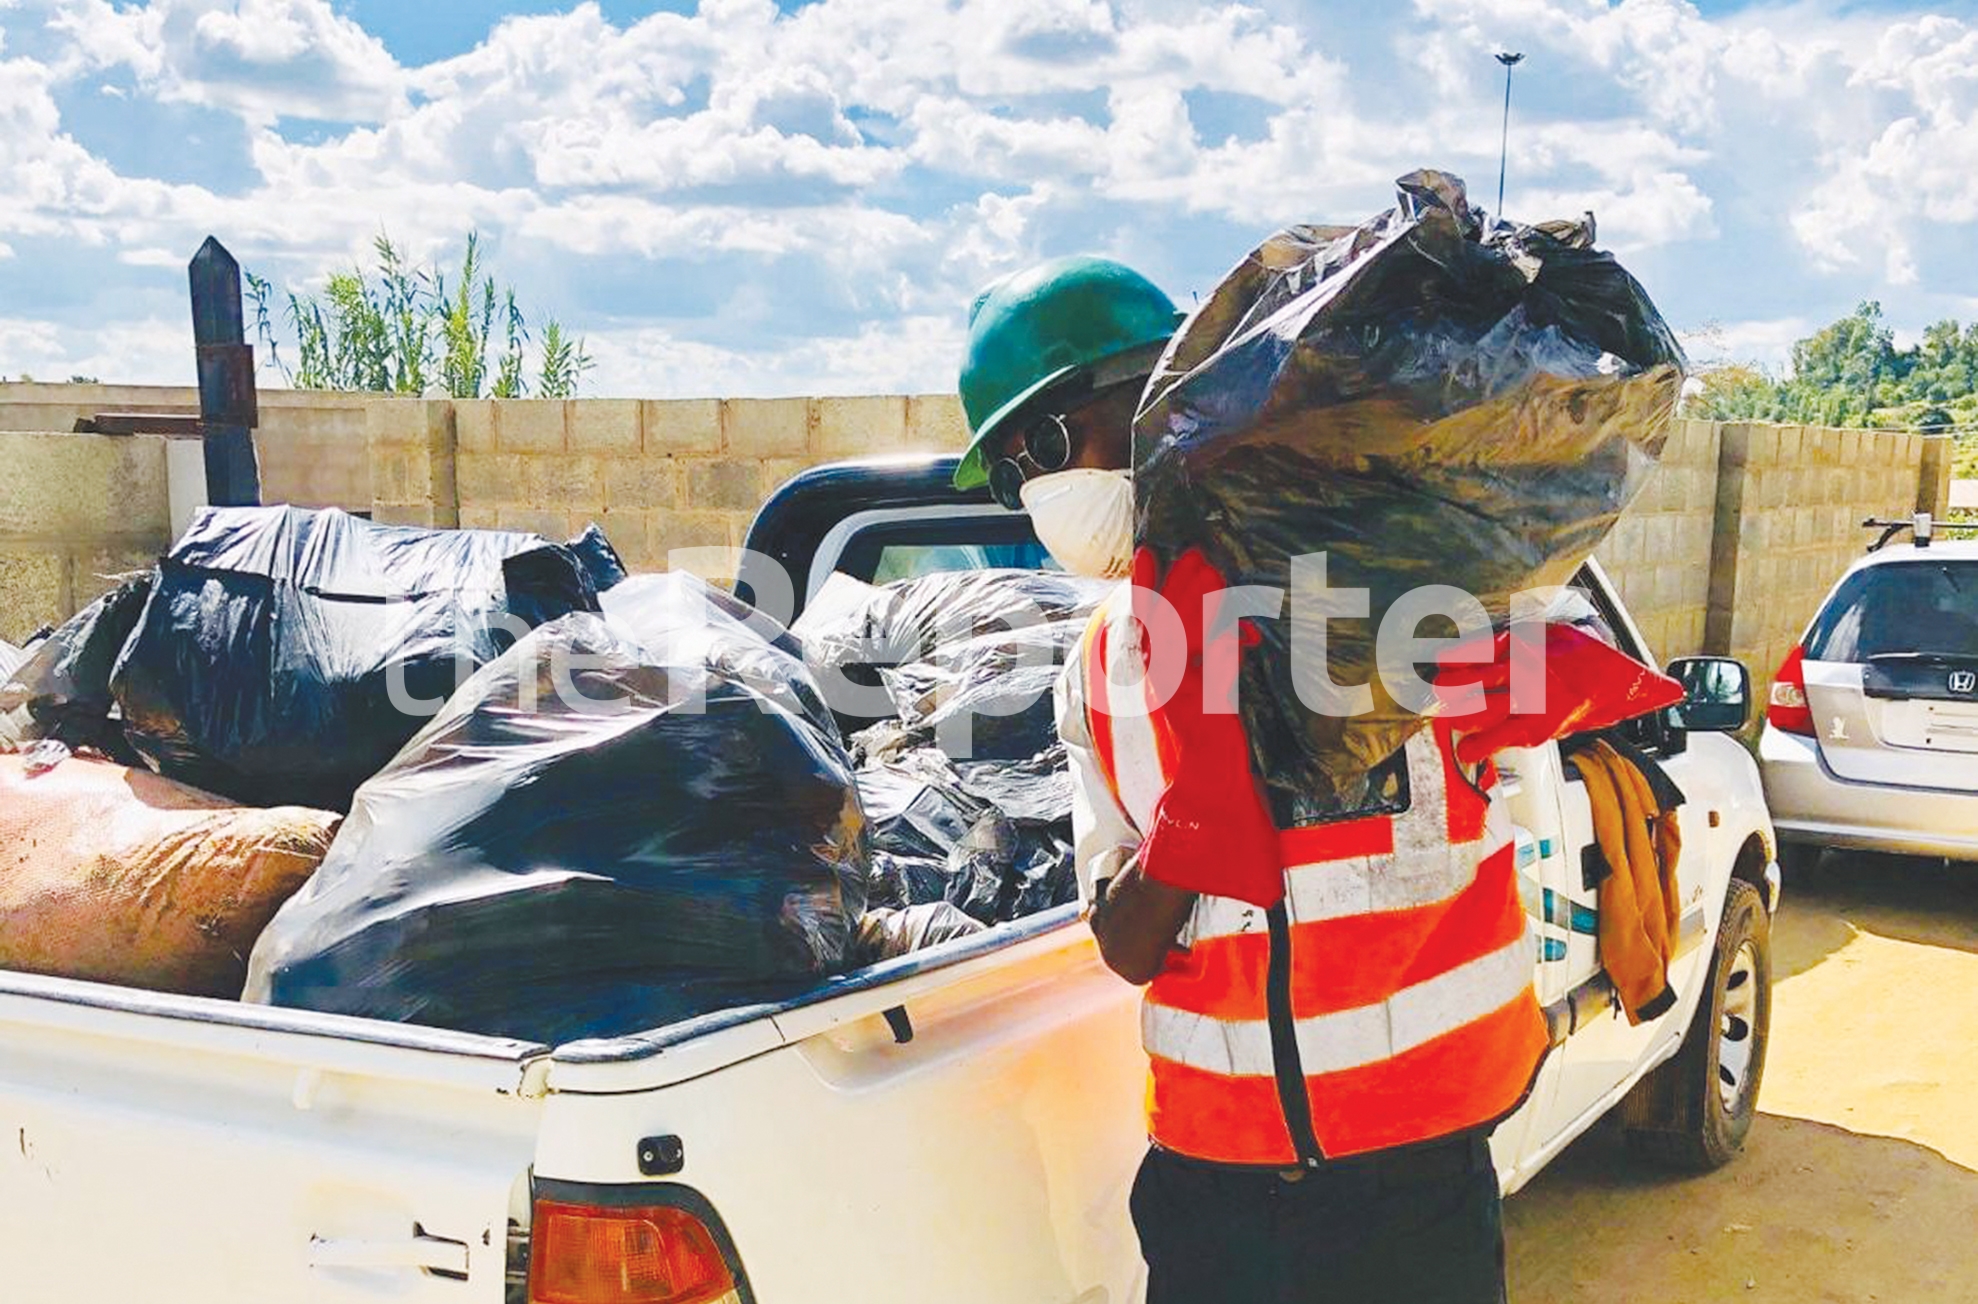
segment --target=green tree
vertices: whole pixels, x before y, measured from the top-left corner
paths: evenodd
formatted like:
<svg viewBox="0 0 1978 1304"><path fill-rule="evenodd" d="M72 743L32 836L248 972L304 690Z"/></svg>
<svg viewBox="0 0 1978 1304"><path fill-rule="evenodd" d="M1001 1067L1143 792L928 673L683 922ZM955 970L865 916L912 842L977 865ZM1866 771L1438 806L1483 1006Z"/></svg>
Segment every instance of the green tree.
<svg viewBox="0 0 1978 1304"><path fill-rule="evenodd" d="M318 296L290 289L283 293L287 323L293 333L295 366L285 361L273 323L274 286L251 272L245 275L259 338L288 383L298 388L420 394L434 386L453 397L572 397L593 362L580 336L573 341L555 318L545 318L532 376L529 357L531 333L512 286L499 286L484 265L478 233L468 234L456 280L442 266L420 267L410 264L385 233L374 240L374 266L334 272Z"/></svg>
<svg viewBox="0 0 1978 1304"><path fill-rule="evenodd" d="M1853 313L1799 341L1792 350L1791 371L1781 380L1747 364L1724 364L1699 372L1702 389L1686 409L1696 415L1725 420L1772 420L1797 423L1916 430L1965 436L1978 430L1978 322L1966 327L1948 319L1926 327L1914 348L1898 348L1878 302L1862 302Z"/></svg>
<svg viewBox="0 0 1978 1304"><path fill-rule="evenodd" d="M1698 374L1701 389L1688 402L1685 412L1703 418L1724 421L1753 421L1774 419L1778 405L1778 383L1761 370L1748 364L1732 363L1711 368Z"/></svg>

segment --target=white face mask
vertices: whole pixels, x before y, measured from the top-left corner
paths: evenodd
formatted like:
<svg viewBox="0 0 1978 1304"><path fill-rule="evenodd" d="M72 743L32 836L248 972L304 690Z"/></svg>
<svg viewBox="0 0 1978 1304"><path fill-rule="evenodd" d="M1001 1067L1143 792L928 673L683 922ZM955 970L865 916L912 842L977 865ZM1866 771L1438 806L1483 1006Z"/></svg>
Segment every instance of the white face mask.
<svg viewBox="0 0 1978 1304"><path fill-rule="evenodd" d="M1131 476L1125 471L1090 468L1075 468L1039 476L1025 482L1019 494L1039 539L1059 563L1073 574L1096 578L1124 578L1131 569L1133 525L1133 493Z"/></svg>

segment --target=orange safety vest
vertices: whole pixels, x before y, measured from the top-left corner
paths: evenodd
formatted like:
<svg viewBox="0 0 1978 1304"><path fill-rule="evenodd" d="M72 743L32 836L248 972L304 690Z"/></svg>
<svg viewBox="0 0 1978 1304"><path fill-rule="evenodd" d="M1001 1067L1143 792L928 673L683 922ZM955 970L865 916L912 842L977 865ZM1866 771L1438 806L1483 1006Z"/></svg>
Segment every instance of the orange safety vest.
<svg viewBox="0 0 1978 1304"><path fill-rule="evenodd" d="M1489 766L1475 788L1458 772L1446 727L1420 731L1406 746L1409 804L1402 814L1353 818L1279 833L1287 895L1269 911L1232 898L1201 895L1164 970L1146 989L1141 1032L1151 1065L1147 1102L1150 1137L1163 1148L1218 1163L1287 1166L1409 1145L1496 1122L1517 1108L1529 1090L1550 1041L1534 988L1534 955L1517 889L1508 815L1487 793L1496 780ZM1082 658L1086 716L1100 773L1137 829L1148 830L1175 753L1160 711L1146 706L1144 682L1118 686L1109 680L1108 645L1139 636L1123 598L1103 606L1086 634ZM1114 701L1128 692L1136 708L1114 715Z"/></svg>

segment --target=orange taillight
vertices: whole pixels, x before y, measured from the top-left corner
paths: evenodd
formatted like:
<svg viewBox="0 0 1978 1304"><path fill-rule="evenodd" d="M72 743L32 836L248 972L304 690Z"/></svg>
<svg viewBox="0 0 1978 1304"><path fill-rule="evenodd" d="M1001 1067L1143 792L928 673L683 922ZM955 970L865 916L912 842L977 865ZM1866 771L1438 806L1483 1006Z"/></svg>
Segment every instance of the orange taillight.
<svg viewBox="0 0 1978 1304"><path fill-rule="evenodd" d="M689 1211L666 1206L615 1207L538 1198L531 1232L530 1304L710 1304L735 1292L734 1278L711 1230Z"/></svg>
<svg viewBox="0 0 1978 1304"><path fill-rule="evenodd" d="M1804 649L1796 645L1781 664L1771 687L1767 709L1767 721L1782 731L1804 736L1814 736L1817 732L1805 688L1803 667Z"/></svg>

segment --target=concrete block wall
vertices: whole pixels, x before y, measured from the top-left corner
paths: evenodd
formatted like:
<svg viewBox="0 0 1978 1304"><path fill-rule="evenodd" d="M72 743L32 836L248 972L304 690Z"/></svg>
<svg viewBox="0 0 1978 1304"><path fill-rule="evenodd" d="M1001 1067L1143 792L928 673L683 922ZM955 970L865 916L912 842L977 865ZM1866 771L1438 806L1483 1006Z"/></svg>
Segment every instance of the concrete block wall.
<svg viewBox="0 0 1978 1304"><path fill-rule="evenodd" d="M108 589L115 575L148 567L171 541L171 517L165 440L154 437L116 437L35 432L0 434L0 563L0 637L17 643L44 624L57 624Z"/></svg>
<svg viewBox="0 0 1978 1304"><path fill-rule="evenodd" d="M1673 422L1661 459L1642 490L1595 554L1616 585L1627 607L1655 655L1662 660L1703 651L1710 598L1710 570L1716 505L1719 452L1718 426L1711 422L1685 419Z"/></svg>
<svg viewBox="0 0 1978 1304"><path fill-rule="evenodd" d="M738 547L761 501L791 475L821 462L882 453L959 450L966 425L953 395L753 399L455 400L265 391L259 437L265 501L370 511L379 521L426 526L525 529L562 539L597 521L635 570L659 570L675 548ZM1659 467L1598 552L1659 659L1703 651L1739 655L1762 681L1776 666L1835 577L1865 545L1862 517L1948 509L1949 442L1908 434L1676 421ZM0 429L26 429L0 491L0 636L16 636L69 614L103 588L101 576L138 565L165 547L173 534L165 441L68 435L77 417L104 411L196 411L196 396L187 388L0 384Z"/></svg>
<svg viewBox="0 0 1978 1304"><path fill-rule="evenodd" d="M959 449L967 436L958 403L951 395L773 399L573 400L454 400L456 518L463 528L523 529L562 539L596 521L634 570L660 570L675 548L739 548L759 505L779 484L809 466L853 456ZM402 502L379 500L378 519L400 519ZM380 484L398 487L395 466Z"/></svg>
<svg viewBox="0 0 1978 1304"><path fill-rule="evenodd" d="M376 395L264 389L258 393L261 421L255 435L264 501L361 511L371 509L371 487L366 445L367 409L378 403L399 401ZM190 387L0 382L0 430L70 432L78 419L112 411L198 415L197 389Z"/></svg>
<svg viewBox="0 0 1978 1304"><path fill-rule="evenodd" d="M1904 519L1921 509L1941 513L1948 502L1948 441L1919 435L1753 423L1725 425L1721 428L1717 516L1706 640L1711 650L1741 658L1764 687L1842 571L1863 553L1872 536L1860 524L1868 517Z"/></svg>

